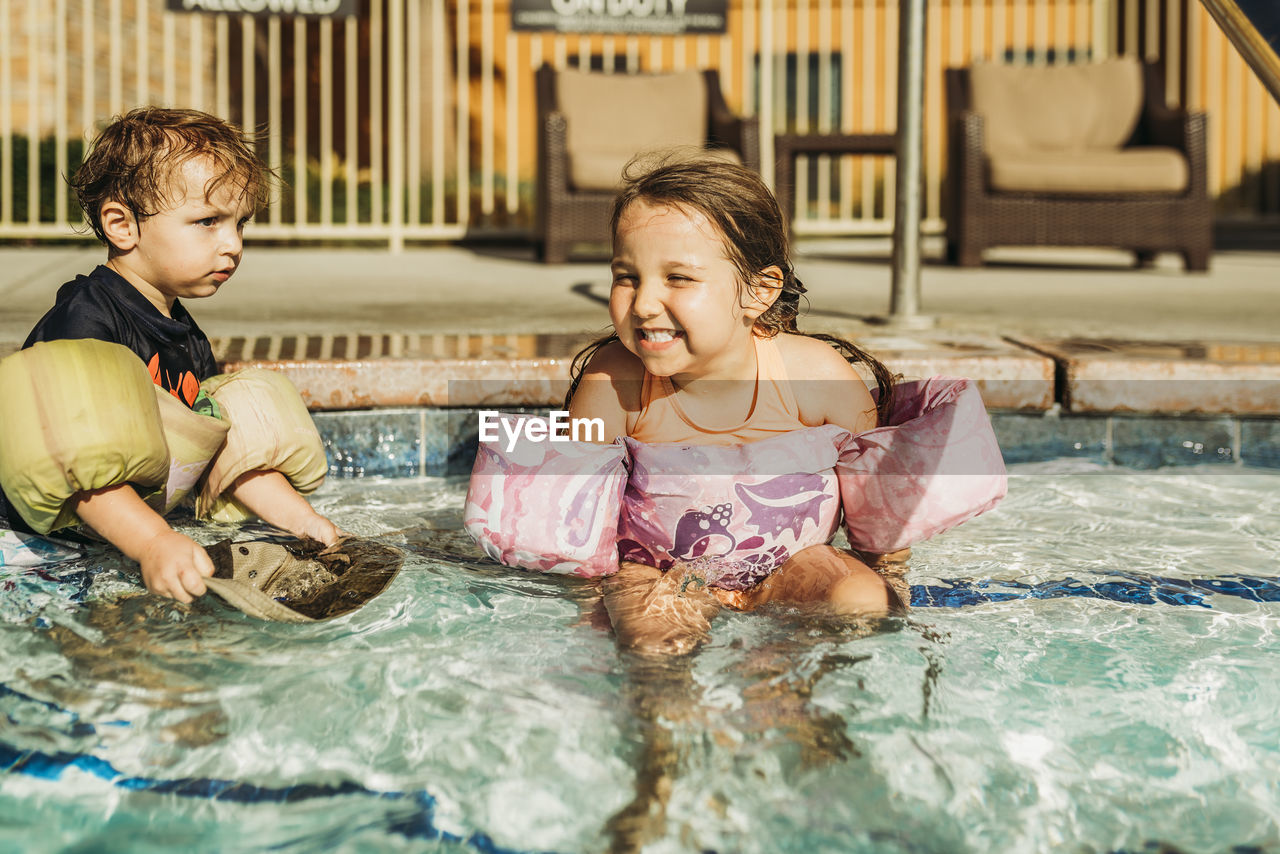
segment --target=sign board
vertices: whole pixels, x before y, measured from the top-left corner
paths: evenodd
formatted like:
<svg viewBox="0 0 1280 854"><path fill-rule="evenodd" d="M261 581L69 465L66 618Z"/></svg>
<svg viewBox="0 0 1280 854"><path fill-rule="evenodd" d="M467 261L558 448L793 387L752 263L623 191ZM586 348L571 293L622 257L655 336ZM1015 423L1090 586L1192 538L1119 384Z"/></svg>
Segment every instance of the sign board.
<svg viewBox="0 0 1280 854"><path fill-rule="evenodd" d="M719 34L726 32L727 8L728 0L510 0L512 29L526 31L550 31L566 33L590 33L646 35Z"/></svg>
<svg viewBox="0 0 1280 854"><path fill-rule="evenodd" d="M262 15L280 15L319 18L357 15L359 11L359 0L166 0L166 9L171 12L216 13L228 13Z"/></svg>

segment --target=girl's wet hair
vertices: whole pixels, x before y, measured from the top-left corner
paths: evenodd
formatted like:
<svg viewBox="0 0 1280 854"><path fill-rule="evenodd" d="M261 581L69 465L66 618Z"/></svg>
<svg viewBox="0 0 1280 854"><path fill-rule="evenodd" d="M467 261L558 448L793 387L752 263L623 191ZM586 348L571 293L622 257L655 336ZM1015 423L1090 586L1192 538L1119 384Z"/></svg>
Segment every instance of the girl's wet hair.
<svg viewBox="0 0 1280 854"><path fill-rule="evenodd" d="M106 201L117 201L127 206L139 222L164 210L173 200L175 174L184 163L195 158L209 158L214 176L203 189L206 199L227 182L250 202L253 211L265 208L276 176L255 155L252 139L236 127L218 117L196 110L149 107L136 108L114 119L94 140L83 162L69 182L76 194L88 225L104 244L110 245L101 224L100 211Z"/></svg>
<svg viewBox="0 0 1280 854"><path fill-rule="evenodd" d="M790 259L788 230L775 197L756 172L733 162L700 158L677 158L657 163L635 158L624 171L624 184L613 205L610 230L616 235L619 222L630 204L642 202L700 212L715 224L723 238L726 256L737 267L741 283L775 287L780 291L771 307L758 317L753 327L756 334L769 339L782 332L803 335L824 341L841 353L851 364L863 363L873 374L878 388L877 405L878 423L886 423L892 404L894 377L883 364L851 342L836 336L801 332L796 323L806 289L796 275ZM592 356L603 347L619 339L615 332L593 342L575 356L571 366L571 385L563 405L568 406ZM760 277L760 272L774 266L782 272L781 280Z"/></svg>

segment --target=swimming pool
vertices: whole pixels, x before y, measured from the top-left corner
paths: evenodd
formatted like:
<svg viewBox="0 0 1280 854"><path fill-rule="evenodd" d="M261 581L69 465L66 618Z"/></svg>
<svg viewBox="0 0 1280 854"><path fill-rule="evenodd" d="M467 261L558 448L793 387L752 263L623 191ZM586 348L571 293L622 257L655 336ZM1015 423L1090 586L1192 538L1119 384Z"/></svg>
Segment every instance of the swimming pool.
<svg viewBox="0 0 1280 854"><path fill-rule="evenodd" d="M0 706L6 714L0 756L0 848L24 850L599 851L646 844L645 851L1096 851L1280 849L1280 692L1272 657L1280 624L1280 471L1230 467L1129 471L1086 461L1013 465L1008 499L995 510L916 548L908 576L915 606L908 617L860 627L788 609L718 617L711 642L695 657L655 666L619 655L596 618L589 584L502 569L484 560L459 530L464 478L331 480L314 499L347 530L402 546L410 555L391 588L360 611L333 622L300 626L257 622L210 600L188 608L144 595L116 560L98 552L53 573L0 568ZM232 529L188 529L207 543Z"/></svg>

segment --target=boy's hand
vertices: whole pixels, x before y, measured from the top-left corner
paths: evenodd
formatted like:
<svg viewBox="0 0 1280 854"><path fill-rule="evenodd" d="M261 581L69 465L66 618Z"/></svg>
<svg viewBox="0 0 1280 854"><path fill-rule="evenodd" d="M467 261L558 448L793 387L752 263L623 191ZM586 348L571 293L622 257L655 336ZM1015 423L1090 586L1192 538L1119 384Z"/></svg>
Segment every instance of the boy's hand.
<svg viewBox="0 0 1280 854"><path fill-rule="evenodd" d="M203 579L213 574L214 566L206 551L191 539L175 531L169 530L159 534L144 546L139 559L143 581L150 592L182 602L189 603L206 592L206 586Z"/></svg>
<svg viewBox="0 0 1280 854"><path fill-rule="evenodd" d="M333 522L317 513L313 513L309 518L304 518L295 530L290 531L297 537L307 537L319 541L327 546L331 546L347 534L339 529Z"/></svg>
<svg viewBox="0 0 1280 854"><path fill-rule="evenodd" d="M118 548L127 556L140 564L143 581L150 592L187 603L206 591L203 579L213 574L214 567L207 553L191 539L172 530L161 516L143 501L128 483L79 494L72 498L71 505L81 520Z"/></svg>

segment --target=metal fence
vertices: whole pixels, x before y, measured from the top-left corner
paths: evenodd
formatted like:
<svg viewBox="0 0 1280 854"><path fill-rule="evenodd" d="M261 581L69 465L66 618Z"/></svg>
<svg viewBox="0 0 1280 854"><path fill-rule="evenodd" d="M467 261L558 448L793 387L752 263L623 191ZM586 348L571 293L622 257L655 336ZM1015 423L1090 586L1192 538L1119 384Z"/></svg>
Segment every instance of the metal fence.
<svg viewBox="0 0 1280 854"><path fill-rule="evenodd" d="M658 37L513 32L507 3L496 0L363 0L358 16L315 20L299 16L166 12L163 0L0 0L0 238L66 238L80 217L62 178L75 169L87 139L111 116L143 103L197 107L262 131L261 154L286 181L278 198L250 229L250 237L292 240L371 238L398 248L406 241L456 239L469 233L515 236L531 232L535 159L533 73L542 62L634 71L719 68L730 105L777 132L892 132L896 97L897 4L891 0L730 0L726 34ZM980 59L1029 64L1069 62L1132 53L1165 63L1170 102L1210 113L1210 187L1223 218L1280 216L1280 109L1195 0L941 0L929 4L925 108L925 229L939 230L945 163L943 69ZM889 233L893 221L893 160L885 157L815 157L797 169L797 231L802 234ZM772 180L771 135L763 134L766 178Z"/></svg>

